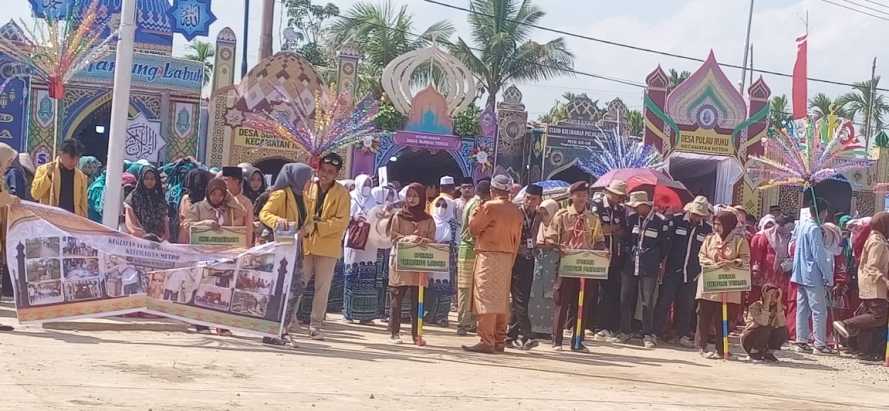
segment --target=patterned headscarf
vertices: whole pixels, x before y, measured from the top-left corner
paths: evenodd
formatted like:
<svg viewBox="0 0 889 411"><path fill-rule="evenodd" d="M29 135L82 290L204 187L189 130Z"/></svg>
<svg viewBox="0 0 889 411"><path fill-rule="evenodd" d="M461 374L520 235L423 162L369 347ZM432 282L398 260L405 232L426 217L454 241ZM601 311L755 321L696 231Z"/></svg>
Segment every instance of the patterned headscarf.
<svg viewBox="0 0 889 411"><path fill-rule="evenodd" d="M162 236L164 229L163 224L168 215L168 210L160 176L156 169L150 166L144 166L135 189L128 195L125 204L132 208L142 227L147 233ZM145 179L148 174L153 175L156 181L155 187L151 189L145 188Z"/></svg>

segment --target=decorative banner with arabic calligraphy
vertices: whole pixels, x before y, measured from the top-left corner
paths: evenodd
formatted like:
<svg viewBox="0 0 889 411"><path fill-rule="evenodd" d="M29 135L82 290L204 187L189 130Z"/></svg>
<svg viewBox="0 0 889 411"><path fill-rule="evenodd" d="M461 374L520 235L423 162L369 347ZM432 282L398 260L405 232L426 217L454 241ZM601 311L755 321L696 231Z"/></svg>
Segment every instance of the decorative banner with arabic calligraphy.
<svg viewBox="0 0 889 411"><path fill-rule="evenodd" d="M158 161L159 154L166 143L161 133L161 122L147 119L144 114L140 112L134 119L130 120L127 129L127 137L125 143L125 159L132 161L137 161L143 159L153 162Z"/></svg>
<svg viewBox="0 0 889 411"><path fill-rule="evenodd" d="M7 247L8 265L11 275L18 319L22 322L34 322L108 316L140 311L179 319L190 323L221 327L264 336L278 336L282 330L283 314L297 262L297 242L265 244L248 250L189 245L159 244L129 236L56 208L25 202L9 207Z"/></svg>

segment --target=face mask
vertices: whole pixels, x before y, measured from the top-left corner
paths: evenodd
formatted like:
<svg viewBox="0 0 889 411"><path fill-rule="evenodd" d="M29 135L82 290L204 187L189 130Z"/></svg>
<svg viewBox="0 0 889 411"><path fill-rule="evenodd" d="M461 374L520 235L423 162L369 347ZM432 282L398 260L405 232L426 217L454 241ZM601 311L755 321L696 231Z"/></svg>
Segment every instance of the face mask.
<svg viewBox="0 0 889 411"><path fill-rule="evenodd" d="M447 212L447 208L445 207L436 207L434 211L435 216L441 218L446 216Z"/></svg>
<svg viewBox="0 0 889 411"><path fill-rule="evenodd" d="M363 196L369 196L371 193L371 188L366 186L362 188L361 192Z"/></svg>

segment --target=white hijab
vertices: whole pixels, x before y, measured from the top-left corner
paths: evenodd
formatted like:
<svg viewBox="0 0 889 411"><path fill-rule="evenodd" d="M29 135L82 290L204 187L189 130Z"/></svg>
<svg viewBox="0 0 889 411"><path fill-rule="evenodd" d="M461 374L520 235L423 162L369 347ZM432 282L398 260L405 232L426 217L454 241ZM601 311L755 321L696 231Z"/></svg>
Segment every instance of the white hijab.
<svg viewBox="0 0 889 411"><path fill-rule="evenodd" d="M350 194L352 205L352 215L353 217L358 214L367 214L376 204L372 195L371 181L371 177L365 174L361 174L355 178L355 186ZM363 191L364 186L368 188L367 192Z"/></svg>
<svg viewBox="0 0 889 411"><path fill-rule="evenodd" d="M431 213L436 226L435 242L442 243L451 241L451 228L450 223L454 218L456 205L453 200L442 197L434 202L432 205ZM437 207L438 200L444 200L444 207Z"/></svg>

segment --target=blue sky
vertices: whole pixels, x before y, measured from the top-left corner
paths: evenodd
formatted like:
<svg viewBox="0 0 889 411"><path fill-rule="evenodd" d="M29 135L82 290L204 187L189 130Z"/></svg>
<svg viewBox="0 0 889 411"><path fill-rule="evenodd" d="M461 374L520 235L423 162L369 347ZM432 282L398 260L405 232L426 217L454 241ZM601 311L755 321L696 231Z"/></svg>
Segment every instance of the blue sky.
<svg viewBox="0 0 889 411"><path fill-rule="evenodd" d="M596 37L702 58L713 48L719 61L740 65L743 57L743 46L749 0L624 0L619 2L598 0L536 0L536 4L547 12L542 25ZM889 38L889 22L843 9L819 0L758 0L755 7L751 40L754 46L754 64L758 67L788 73L792 70L795 50L794 37L805 30L804 16L809 13L809 76L847 82L859 81L869 78L872 57L878 57L878 76L889 66L889 55L882 39ZM698 63L624 49L569 37L568 45L575 54L577 70L643 83L646 74L660 64L666 69L696 70ZM630 108L641 108L641 89L612 82L584 77L564 77L532 84L518 84L533 119L546 111L564 91L588 93L592 98L604 101L620 96ZM396 5L406 4L413 14L417 31L438 20L447 19L456 25L459 36L470 36L465 13L417 0L391 0ZM243 11L243 0L213 0L213 10L219 19L211 28L211 38L226 25L232 27L241 39ZM256 58L261 8L260 0L251 0L251 27L248 60L252 65ZM30 18L26 0L3 0L4 4L17 3L25 7L6 8L0 18ZM789 93L791 79L765 75L765 79L774 94ZM848 91L848 87L809 83L810 97L819 91L835 96ZM345 12L356 0L329 0ZM538 31L533 34L536 41L547 41L556 35ZM184 54L185 40L177 34L175 54ZM740 81L740 71L725 69L730 81ZM469 0L449 0L457 5L466 6ZM875 1L885 5L889 14L889 0ZM276 38L280 34L276 20ZM889 81L882 86L889 88Z"/></svg>

